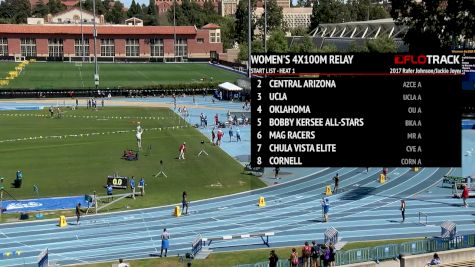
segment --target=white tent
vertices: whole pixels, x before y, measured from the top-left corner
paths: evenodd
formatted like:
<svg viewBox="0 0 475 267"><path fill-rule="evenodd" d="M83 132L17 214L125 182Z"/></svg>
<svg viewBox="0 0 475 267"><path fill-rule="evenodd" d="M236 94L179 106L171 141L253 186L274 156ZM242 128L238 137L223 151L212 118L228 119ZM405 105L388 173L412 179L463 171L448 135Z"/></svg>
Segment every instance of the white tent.
<svg viewBox="0 0 475 267"><path fill-rule="evenodd" d="M242 88L229 82L224 82L226 83L219 84L218 87L223 90L228 91L238 92L243 90Z"/></svg>
<svg viewBox="0 0 475 267"><path fill-rule="evenodd" d="M243 89L240 87L234 84L229 82L226 82L218 85L219 89L219 97L217 97L221 100L230 100L236 98L236 99L240 97L240 93Z"/></svg>

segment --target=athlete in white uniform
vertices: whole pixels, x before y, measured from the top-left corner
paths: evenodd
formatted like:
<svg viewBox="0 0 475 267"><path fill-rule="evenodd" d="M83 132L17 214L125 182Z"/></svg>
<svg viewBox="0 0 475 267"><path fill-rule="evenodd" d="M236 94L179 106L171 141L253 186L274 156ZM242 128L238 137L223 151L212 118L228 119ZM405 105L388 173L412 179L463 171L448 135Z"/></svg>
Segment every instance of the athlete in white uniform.
<svg viewBox="0 0 475 267"><path fill-rule="evenodd" d="M140 122L139 121L136 132L137 145L139 150L143 149L142 148L141 143L141 137L143 132L143 128L140 126Z"/></svg>

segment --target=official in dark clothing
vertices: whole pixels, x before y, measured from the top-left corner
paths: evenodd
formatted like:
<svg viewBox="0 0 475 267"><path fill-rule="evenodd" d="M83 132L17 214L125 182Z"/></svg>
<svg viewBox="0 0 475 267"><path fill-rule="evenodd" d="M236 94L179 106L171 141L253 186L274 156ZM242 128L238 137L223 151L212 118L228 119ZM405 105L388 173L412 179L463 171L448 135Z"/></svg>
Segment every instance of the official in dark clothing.
<svg viewBox="0 0 475 267"><path fill-rule="evenodd" d="M277 267L278 260L279 260L277 255L276 255L274 250L272 250L270 251L269 262L269 267Z"/></svg>
<svg viewBox="0 0 475 267"><path fill-rule="evenodd" d="M76 206L76 210L75 211L77 219L77 223L76 224L78 225L80 220L81 210L81 205L79 202Z"/></svg>
<svg viewBox="0 0 475 267"><path fill-rule="evenodd" d="M405 214L406 204L404 200L401 200L401 204L400 208L402 217L402 222L406 221L405 220Z"/></svg>

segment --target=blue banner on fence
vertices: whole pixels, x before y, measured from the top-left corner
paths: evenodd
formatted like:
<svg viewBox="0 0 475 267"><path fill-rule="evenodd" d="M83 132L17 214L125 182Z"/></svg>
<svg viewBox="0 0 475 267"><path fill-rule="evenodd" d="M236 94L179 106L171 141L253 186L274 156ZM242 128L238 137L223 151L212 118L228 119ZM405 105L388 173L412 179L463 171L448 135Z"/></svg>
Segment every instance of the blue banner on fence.
<svg viewBox="0 0 475 267"><path fill-rule="evenodd" d="M2 205L5 213L27 212L32 211L54 210L67 209L73 209L79 202L83 207L87 207L87 202L85 202L84 196L75 196L73 197L66 197L48 198L32 199L15 201L13 200L7 200L3 201Z"/></svg>

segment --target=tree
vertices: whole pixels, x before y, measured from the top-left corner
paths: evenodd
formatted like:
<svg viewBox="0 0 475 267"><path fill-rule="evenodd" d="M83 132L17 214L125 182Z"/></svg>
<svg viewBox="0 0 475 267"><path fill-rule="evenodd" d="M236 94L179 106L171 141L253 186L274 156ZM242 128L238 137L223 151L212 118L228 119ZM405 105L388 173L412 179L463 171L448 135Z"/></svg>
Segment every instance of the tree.
<svg viewBox="0 0 475 267"><path fill-rule="evenodd" d="M288 43L284 31L280 30L275 30L271 35L267 43L268 52L279 53L286 53L288 50Z"/></svg>
<svg viewBox="0 0 475 267"><path fill-rule="evenodd" d="M384 6L379 4L372 4L370 10L370 19L372 20L388 18L390 17L390 15Z"/></svg>
<svg viewBox="0 0 475 267"><path fill-rule="evenodd" d="M277 29L281 29L282 28L283 16L282 7L278 6L276 0L267 0L267 29L267 33L271 32ZM265 14L266 12L264 12L258 22L261 32L264 32L265 25Z"/></svg>
<svg viewBox="0 0 475 267"><path fill-rule="evenodd" d="M5 22L7 21L10 23L27 23L27 18L31 16L31 6L29 0L4 0L0 5L0 18L3 18Z"/></svg>
<svg viewBox="0 0 475 267"><path fill-rule="evenodd" d="M248 13L249 15L248 8L248 1L239 1L235 14L236 22L235 31L236 29L236 34L235 38L239 44L247 43L248 37ZM251 37L254 41L254 33L256 26L256 20L254 16L251 20ZM256 1L252 0L251 4L252 8L251 14L253 14L256 7Z"/></svg>
<svg viewBox="0 0 475 267"><path fill-rule="evenodd" d="M190 21L191 18L190 18L192 11L192 6L190 0L182 0L181 7L183 13L183 17L182 20L187 22L184 23L189 25Z"/></svg>
<svg viewBox="0 0 475 267"><path fill-rule="evenodd" d="M93 1L91 0L84 0L82 4L82 7L84 10L91 11L93 10Z"/></svg>
<svg viewBox="0 0 475 267"><path fill-rule="evenodd" d="M115 1L113 7L106 13L105 17L107 21L115 24L119 24L123 23L126 17L126 15L124 11L123 10L124 6L123 5L120 1Z"/></svg>
<svg viewBox="0 0 475 267"><path fill-rule="evenodd" d="M362 21L379 19L386 18L390 17L389 13L388 13L383 5L377 3L372 0L352 0L347 2L346 6L349 13L349 19L353 21Z"/></svg>
<svg viewBox="0 0 475 267"><path fill-rule="evenodd" d="M210 1L212 0L206 0L203 5L203 11L204 11L206 15L212 15L217 14L214 6L212 2Z"/></svg>
<svg viewBox="0 0 475 267"><path fill-rule="evenodd" d="M463 45L467 39L473 38L475 26L475 17L473 13L475 9L475 1L471 0L452 0L448 1L444 0L423 0L419 1L395 0L392 3L391 15L397 24L403 24L409 28L407 33L404 37L405 44L408 44L411 52L427 52L446 51L453 47Z"/></svg>
<svg viewBox="0 0 475 267"><path fill-rule="evenodd" d="M313 51L316 53L338 53L339 51L335 45L326 45L321 48L318 48Z"/></svg>
<svg viewBox="0 0 475 267"><path fill-rule="evenodd" d="M183 10L181 5L178 5L176 1L175 1L171 8L168 9L167 17L170 24L173 25L174 19L174 13L175 15L176 25L179 26L186 25L188 24L188 20L187 19L184 15Z"/></svg>
<svg viewBox="0 0 475 267"><path fill-rule="evenodd" d="M393 38L387 37L383 37L381 38L373 39L366 42L366 46L369 52L378 53L393 53L397 52L397 46Z"/></svg>
<svg viewBox="0 0 475 267"><path fill-rule="evenodd" d="M248 60L248 43L242 43L240 45L239 43L239 48L238 59L237 57L238 62L240 62Z"/></svg>
<svg viewBox="0 0 475 267"><path fill-rule="evenodd" d="M201 27L204 25L206 18L206 17L205 13L200 5L195 1L191 1L190 4L190 12L188 15L189 23L190 21L189 25L196 25L197 27Z"/></svg>
<svg viewBox="0 0 475 267"><path fill-rule="evenodd" d="M49 11L49 13L54 14L58 13L65 10L66 8L66 6L59 0L49 0L47 4Z"/></svg>
<svg viewBox="0 0 475 267"><path fill-rule="evenodd" d="M240 50L238 56L238 61L247 61L248 59L248 43L244 43L239 45ZM264 48L261 40L254 40L251 45L251 49L252 53L262 53L264 52Z"/></svg>
<svg viewBox="0 0 475 267"><path fill-rule="evenodd" d="M447 30L443 32L444 36L444 42L448 45L450 44L454 47L460 46L461 47L465 47L467 39L475 40L475 17L474 13L475 9L475 1L452 0L454 1L448 1L446 12L449 18L447 25Z"/></svg>
<svg viewBox="0 0 475 267"><path fill-rule="evenodd" d="M32 16L33 15L36 17L42 18L46 17L49 12L49 10L48 6L44 4L43 0L39 0L36 5L32 12Z"/></svg>
<svg viewBox="0 0 475 267"><path fill-rule="evenodd" d="M320 0L313 6L311 18L311 29L315 29L319 24L324 23L339 23L344 22L350 20L348 8L345 4L338 0Z"/></svg>
<svg viewBox="0 0 475 267"><path fill-rule="evenodd" d="M368 48L366 43L362 45L357 43L358 42L352 42L347 52L352 53L358 53L369 52Z"/></svg>
<svg viewBox="0 0 475 267"><path fill-rule="evenodd" d="M266 52L264 50L263 42L260 40L254 40L251 45L252 53L262 53Z"/></svg>
<svg viewBox="0 0 475 267"><path fill-rule="evenodd" d="M226 49L232 48L234 46L235 38L235 22L234 18L230 16L222 17L218 16L219 19L216 21L212 21L218 23L221 27L221 40L223 44L223 48Z"/></svg>
<svg viewBox="0 0 475 267"><path fill-rule="evenodd" d="M157 8L154 0L150 0L148 5L146 14L144 17L144 24L147 25L151 26L155 26L159 25L158 21L158 17Z"/></svg>
<svg viewBox="0 0 475 267"><path fill-rule="evenodd" d="M142 11L140 5L141 4L136 3L135 0L132 0L130 7L127 12L127 16L130 18L131 17L141 17Z"/></svg>
<svg viewBox="0 0 475 267"><path fill-rule="evenodd" d="M303 27L300 27L302 26L296 28L290 29L291 35L292 36L305 36L307 34L308 30L307 28Z"/></svg>
<svg viewBox="0 0 475 267"><path fill-rule="evenodd" d="M296 43L291 46L290 51L294 53L310 53L314 51L315 49L315 45L310 37L311 36L305 35L301 40L301 42Z"/></svg>
<svg viewBox="0 0 475 267"><path fill-rule="evenodd" d="M101 2L103 7L105 11L105 14L108 14L112 9L115 4L115 1L111 0L102 0Z"/></svg>

